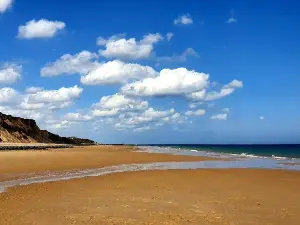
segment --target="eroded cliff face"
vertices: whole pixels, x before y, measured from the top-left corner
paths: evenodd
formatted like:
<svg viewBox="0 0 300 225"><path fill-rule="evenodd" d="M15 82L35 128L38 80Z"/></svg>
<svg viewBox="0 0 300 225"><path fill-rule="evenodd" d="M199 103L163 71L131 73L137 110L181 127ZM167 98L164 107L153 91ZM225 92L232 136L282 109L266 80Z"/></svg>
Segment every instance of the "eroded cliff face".
<svg viewBox="0 0 300 225"><path fill-rule="evenodd" d="M17 143L56 143L63 144L86 145L92 145L96 143L91 140L87 139L83 139L74 137L61 137L58 135L52 133L45 130L40 130L35 121L36 120L22 118L4 114L0 112L0 143L6 142Z"/></svg>

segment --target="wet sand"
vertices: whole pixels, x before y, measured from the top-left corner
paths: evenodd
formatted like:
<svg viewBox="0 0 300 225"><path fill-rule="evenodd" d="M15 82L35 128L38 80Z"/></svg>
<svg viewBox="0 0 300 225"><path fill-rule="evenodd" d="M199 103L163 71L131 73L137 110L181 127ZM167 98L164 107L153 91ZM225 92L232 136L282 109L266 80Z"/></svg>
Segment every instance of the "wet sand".
<svg viewBox="0 0 300 225"><path fill-rule="evenodd" d="M151 154L143 152L136 152L135 147L125 146L93 146L89 147L78 147L63 149L57 149L38 151L32 151L28 150L22 151L5 151L7 152L0 151L0 181L9 180L18 177L22 177L29 173L40 173L48 171L58 171L82 169L91 169L123 164L139 163L162 162L191 161L195 161L216 160L216 158L203 157L185 156L162 154Z"/></svg>
<svg viewBox="0 0 300 225"><path fill-rule="evenodd" d="M287 225L300 224L300 172L279 170L245 169L200 169L192 170L142 171L111 174L103 176L27 185L10 188L0 194L0 224L11 225L35 224L44 225L83 224L134 225L145 224L149 225L164 224L172 225L193 224L282 224ZM95 147L60 150L24 152L0 152L0 173L3 179L9 179L17 174L25 174L29 172L60 171L73 169L94 168L121 164L154 162L210 160L210 158L200 157L142 153L136 152L131 147L121 146L99 146Z"/></svg>
<svg viewBox="0 0 300 225"><path fill-rule="evenodd" d="M243 169L205 169L199 170L151 171L129 172L89 178L39 184L33 184L26 186L11 188L5 193L0 194L0 224L41 224L45 225L76 224L133 224L236 224L300 224L300 173L291 171Z"/></svg>

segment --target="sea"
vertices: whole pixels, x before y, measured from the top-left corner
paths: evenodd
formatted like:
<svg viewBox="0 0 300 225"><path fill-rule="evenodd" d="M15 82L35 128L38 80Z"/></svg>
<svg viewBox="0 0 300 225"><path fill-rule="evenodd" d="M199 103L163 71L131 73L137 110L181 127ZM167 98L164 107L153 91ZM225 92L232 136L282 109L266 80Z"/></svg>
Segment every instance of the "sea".
<svg viewBox="0 0 300 225"><path fill-rule="evenodd" d="M215 155L215 154L224 155L238 156L259 157L271 157L280 159L281 158L286 158L284 159L291 158L300 158L300 144L279 144L273 145L267 144L261 145L255 144L257 145L217 145L195 144L157 144L153 145L142 145L140 146L145 147L168 150L170 152L177 152L181 150L199 152Z"/></svg>
<svg viewBox="0 0 300 225"><path fill-rule="evenodd" d="M215 160L196 163L191 166L192 163L184 163L193 168L254 168L275 169L300 170L300 144L280 145L200 145L183 144L181 145L172 145L147 145L137 146L140 152L159 153L181 155L199 156L206 157L211 157L215 158Z"/></svg>

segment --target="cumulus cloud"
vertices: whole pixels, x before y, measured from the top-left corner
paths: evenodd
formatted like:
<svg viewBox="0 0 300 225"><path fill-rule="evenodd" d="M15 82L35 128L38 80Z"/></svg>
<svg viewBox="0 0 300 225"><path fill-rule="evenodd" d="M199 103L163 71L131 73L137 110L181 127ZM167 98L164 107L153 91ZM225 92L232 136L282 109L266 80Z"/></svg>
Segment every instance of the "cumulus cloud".
<svg viewBox="0 0 300 225"><path fill-rule="evenodd" d="M149 108L143 112L135 112L123 114L120 115L117 119L114 127L119 130L136 129L138 130L136 131L144 131L144 127L148 127L152 129L162 126L166 124L180 124L186 122L187 118L187 117L183 116L179 113L175 112L175 110L173 109L163 111L152 109L154 108Z"/></svg>
<svg viewBox="0 0 300 225"><path fill-rule="evenodd" d="M152 68L148 66L143 66L139 64L127 63L118 60L114 60L100 65L94 70L90 72L86 75L81 77L81 83L87 85L113 84L125 83L129 81L142 79L148 77L153 77L157 75L157 72Z"/></svg>
<svg viewBox="0 0 300 225"><path fill-rule="evenodd" d="M12 84L21 79L22 67L22 66L14 64L5 63L1 69L0 67L0 84Z"/></svg>
<svg viewBox="0 0 300 225"><path fill-rule="evenodd" d="M147 78L141 81L137 81L133 83L127 84L121 88L121 92L127 95L136 96L157 96L176 95L180 95L204 89L208 84L208 80L209 76L208 74L200 73L193 70L190 71L185 68L180 68L176 69L162 69L159 75L153 78Z"/></svg>
<svg viewBox="0 0 300 225"><path fill-rule="evenodd" d="M80 97L81 93L82 93L83 89L78 87L76 84L75 86L67 88L63 87L57 90L43 90L29 96L29 102L32 103L68 103Z"/></svg>
<svg viewBox="0 0 300 225"><path fill-rule="evenodd" d="M223 113L225 114L219 114L211 116L210 119L215 120L227 120L227 114Z"/></svg>
<svg viewBox="0 0 300 225"><path fill-rule="evenodd" d="M0 89L0 111L6 114L26 118L33 119L37 121L40 127L52 129L61 128L67 128L71 124L77 123L83 121L88 121L92 119L92 115L82 115L78 113L67 113L62 121L56 113L57 110L68 107L79 97L82 90L76 86L68 88L61 88L57 90L43 90L42 88L34 87L27 88L24 93L20 93L15 90L11 88L6 87Z"/></svg>
<svg viewBox="0 0 300 225"><path fill-rule="evenodd" d="M173 108L169 110L165 111L160 111L152 109L154 108L150 108L146 110L142 115L142 117L146 118L150 118L152 120L155 118L159 118L168 116L174 113L176 111Z"/></svg>
<svg viewBox="0 0 300 225"><path fill-rule="evenodd" d="M119 109L96 109L92 111L93 116L100 117L110 117L115 116L119 113Z"/></svg>
<svg viewBox="0 0 300 225"><path fill-rule="evenodd" d="M229 95L233 93L237 88L241 88L243 87L243 83L242 81L234 80L228 84L224 85L219 92L215 91L207 92L205 89L203 90L191 93L186 96L189 99L195 101L211 101L219 99Z"/></svg>
<svg viewBox="0 0 300 225"><path fill-rule="evenodd" d="M56 123L50 124L46 127L49 129L55 129L53 130L60 129L65 129L70 127L71 125L76 124L78 123L76 121L72 121L64 120L62 121L60 121Z"/></svg>
<svg viewBox="0 0 300 225"><path fill-rule="evenodd" d="M0 0L0 14L4 13L5 12L12 6L13 0Z"/></svg>
<svg viewBox="0 0 300 225"><path fill-rule="evenodd" d="M40 19L39 21L33 20L27 22L26 25L19 26L18 31L18 37L21 38L25 39L42 38L50 38L56 35L59 31L64 29L65 27L65 23L60 21L50 21L46 19Z"/></svg>
<svg viewBox="0 0 300 225"><path fill-rule="evenodd" d="M3 87L5 88L0 88L0 102L1 104L5 104L6 105L13 104L19 101L19 93L15 90L11 88L7 87Z"/></svg>
<svg viewBox="0 0 300 225"><path fill-rule="evenodd" d="M25 110L36 110L45 108L47 106L43 103L29 103L28 100L28 96L26 96L18 107L19 108Z"/></svg>
<svg viewBox="0 0 300 225"><path fill-rule="evenodd" d="M219 99L229 95L233 93L236 90L233 88L223 88L219 91L221 92L212 91L214 92L208 92L206 96L205 95L205 100L207 101L211 101Z"/></svg>
<svg viewBox="0 0 300 225"><path fill-rule="evenodd" d="M117 94L112 95L108 96L103 96L98 103L92 105L92 115L96 117L106 117L110 119L117 116L118 114L120 119L130 116L135 116L138 112L147 110L149 105L150 104L146 101L135 99L117 93Z"/></svg>
<svg viewBox="0 0 300 225"><path fill-rule="evenodd" d="M66 54L60 57L57 61L49 63L44 67L41 70L41 76L45 77L56 76L63 74L85 74L95 69L99 66L99 63L95 60L98 58L97 54L87 51L83 51L79 53L74 55L68 54Z"/></svg>
<svg viewBox="0 0 300 225"><path fill-rule="evenodd" d="M120 111L131 111L142 110L147 109L149 104L148 103L147 101L143 101L131 98L117 93L117 94L109 96L103 96L100 100L100 102L93 105L93 107L107 109L117 109Z"/></svg>
<svg viewBox="0 0 300 225"><path fill-rule="evenodd" d="M182 24L180 25L186 25L193 24L193 21L190 15L188 14L184 15L182 15L175 19L174 19L173 23L176 25Z"/></svg>
<svg viewBox="0 0 300 225"><path fill-rule="evenodd" d="M168 110L164 111L155 110L152 108L148 108L148 109L141 113L134 113L124 114L119 117L120 118L120 122L117 126L121 127L121 123L122 124L124 128L125 126L132 127L146 125L153 122L157 122L173 114L174 114L175 110L173 109Z"/></svg>
<svg viewBox="0 0 300 225"><path fill-rule="evenodd" d="M166 35L167 41L170 41L174 36L175 35L171 32L168 32Z"/></svg>
<svg viewBox="0 0 300 225"><path fill-rule="evenodd" d="M41 87L37 87L31 86L33 87L29 87L25 89L25 92L29 94L33 94L41 91L44 89Z"/></svg>
<svg viewBox="0 0 300 225"><path fill-rule="evenodd" d="M225 88L242 88L243 86L243 82L238 80L234 80L232 81L228 84L223 87Z"/></svg>
<svg viewBox="0 0 300 225"><path fill-rule="evenodd" d="M206 93L206 89L204 89L199 91L193 92L187 95L187 98L192 100L195 101L200 101L205 100Z"/></svg>
<svg viewBox="0 0 300 225"><path fill-rule="evenodd" d="M93 117L89 115L82 115L79 113L68 113L66 114L65 114L64 118L68 121L90 121Z"/></svg>
<svg viewBox="0 0 300 225"><path fill-rule="evenodd" d="M199 109L195 111L187 111L185 114L185 115L190 116L201 116L205 115L206 111L203 109Z"/></svg>
<svg viewBox="0 0 300 225"><path fill-rule="evenodd" d="M199 57L198 53L192 48L188 48L180 55L175 54L172 56L165 56L157 57L157 61L160 62L186 62L188 58L188 57L192 56L197 57Z"/></svg>
<svg viewBox="0 0 300 225"><path fill-rule="evenodd" d="M9 106L0 106L0 111L3 113L14 116L19 117L30 119L33 119L37 121L41 121L45 116L45 114L37 111L31 110L27 110L16 108Z"/></svg>
<svg viewBox="0 0 300 225"><path fill-rule="evenodd" d="M259 118L260 120L264 120L266 118L264 116L260 116Z"/></svg>
<svg viewBox="0 0 300 225"><path fill-rule="evenodd" d="M138 42L135 38L130 38L128 39L124 38L124 35L115 35L107 39L102 37L98 37L97 44L105 47L105 49L99 50L99 54L107 58L115 58L125 60L134 60L146 58L150 57L152 52L153 52L154 44L158 42L164 38L158 33L154 34L150 34L146 35Z"/></svg>

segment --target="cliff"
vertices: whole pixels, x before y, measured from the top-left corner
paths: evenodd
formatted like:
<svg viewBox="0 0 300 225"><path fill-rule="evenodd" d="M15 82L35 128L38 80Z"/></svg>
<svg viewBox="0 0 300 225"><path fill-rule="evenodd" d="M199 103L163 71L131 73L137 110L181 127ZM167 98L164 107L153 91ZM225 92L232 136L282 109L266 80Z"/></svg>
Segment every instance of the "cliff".
<svg viewBox="0 0 300 225"><path fill-rule="evenodd" d="M91 140L87 139L83 139L74 137L62 137L47 131L48 130L40 130L35 121L36 120L22 118L4 114L0 112L0 143L6 142L17 143L53 143L62 144L85 145L92 145L96 143Z"/></svg>

